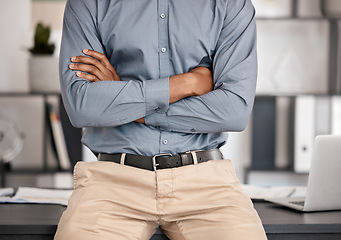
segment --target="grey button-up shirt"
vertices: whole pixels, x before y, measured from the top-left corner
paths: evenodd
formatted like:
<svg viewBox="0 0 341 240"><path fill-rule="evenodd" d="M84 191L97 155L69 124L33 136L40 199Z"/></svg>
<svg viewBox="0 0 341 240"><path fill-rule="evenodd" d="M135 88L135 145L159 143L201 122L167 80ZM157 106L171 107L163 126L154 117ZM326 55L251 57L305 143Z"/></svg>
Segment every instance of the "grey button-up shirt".
<svg viewBox="0 0 341 240"><path fill-rule="evenodd" d="M60 59L60 75L63 100L72 123L77 127L84 128L82 142L95 152L114 153L120 152L147 155L169 152L173 154L195 149L203 149L218 148L226 142L227 136L225 132L242 130L246 125L252 109L254 98L257 72L255 12L250 0L69 0L66 5ZM208 67L213 71L214 90L204 95L186 98L169 105L169 76L187 72L200 65ZM78 77L68 67L72 56L82 55L82 49L91 49L104 53L116 70L122 81L102 81L93 83ZM133 121L145 117L146 124L140 124Z"/></svg>

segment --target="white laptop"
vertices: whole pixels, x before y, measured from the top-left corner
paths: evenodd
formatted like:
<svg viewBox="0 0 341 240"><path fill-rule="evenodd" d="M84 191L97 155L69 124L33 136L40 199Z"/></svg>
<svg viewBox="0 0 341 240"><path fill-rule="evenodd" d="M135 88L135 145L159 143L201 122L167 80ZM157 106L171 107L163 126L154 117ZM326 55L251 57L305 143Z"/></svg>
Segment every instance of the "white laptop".
<svg viewBox="0 0 341 240"><path fill-rule="evenodd" d="M304 212L334 210L341 210L341 135L320 135L315 138L313 153L307 188L306 197L304 198L266 198L265 200Z"/></svg>

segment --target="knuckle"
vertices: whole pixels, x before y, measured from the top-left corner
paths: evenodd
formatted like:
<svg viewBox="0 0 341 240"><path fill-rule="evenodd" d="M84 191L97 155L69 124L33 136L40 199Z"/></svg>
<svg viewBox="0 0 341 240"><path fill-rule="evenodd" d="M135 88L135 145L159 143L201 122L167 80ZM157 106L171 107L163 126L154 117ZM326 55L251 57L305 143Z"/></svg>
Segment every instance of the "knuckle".
<svg viewBox="0 0 341 240"><path fill-rule="evenodd" d="M78 63L79 62L83 63L86 62L87 58L88 57L82 56L81 55L78 59Z"/></svg>
<svg viewBox="0 0 341 240"><path fill-rule="evenodd" d="M93 75L87 74L85 74L84 77L86 80L93 81Z"/></svg>
<svg viewBox="0 0 341 240"><path fill-rule="evenodd" d="M91 58L90 61L91 64L96 65L98 61L94 58Z"/></svg>
<svg viewBox="0 0 341 240"><path fill-rule="evenodd" d="M94 72L96 68L95 66L91 65L88 67L90 72Z"/></svg>
<svg viewBox="0 0 341 240"><path fill-rule="evenodd" d="M81 70L83 68L82 64L74 64L74 69L79 70Z"/></svg>

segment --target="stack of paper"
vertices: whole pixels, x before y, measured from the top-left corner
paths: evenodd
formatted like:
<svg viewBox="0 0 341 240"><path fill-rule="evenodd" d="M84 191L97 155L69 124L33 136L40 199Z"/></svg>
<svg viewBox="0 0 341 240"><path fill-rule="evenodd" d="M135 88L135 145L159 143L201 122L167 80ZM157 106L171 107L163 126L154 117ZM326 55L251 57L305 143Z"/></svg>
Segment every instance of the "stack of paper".
<svg viewBox="0 0 341 240"><path fill-rule="evenodd" d="M259 200L267 198L277 198L296 197L304 197L306 194L306 187L296 186L282 186L264 187L248 185L243 185L243 189L246 194L252 199L259 199Z"/></svg>
<svg viewBox="0 0 341 240"><path fill-rule="evenodd" d="M2 200L0 197L0 202L17 203L35 203L54 204L58 204L67 206L69 197L71 196L73 190L61 190L45 189L37 188L23 187L19 187L18 191L16 193L13 197L4 197Z"/></svg>
<svg viewBox="0 0 341 240"><path fill-rule="evenodd" d="M10 196L13 195L14 191L14 189L12 188L0 188L0 202L3 202L8 200L9 198L10 200Z"/></svg>

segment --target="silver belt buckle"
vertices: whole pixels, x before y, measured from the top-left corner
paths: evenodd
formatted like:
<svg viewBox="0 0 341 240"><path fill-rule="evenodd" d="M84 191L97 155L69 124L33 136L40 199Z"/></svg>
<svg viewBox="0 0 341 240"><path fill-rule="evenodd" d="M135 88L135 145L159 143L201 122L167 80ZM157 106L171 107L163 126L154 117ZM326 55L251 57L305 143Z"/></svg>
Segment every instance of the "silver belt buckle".
<svg viewBox="0 0 341 240"><path fill-rule="evenodd" d="M157 170L157 166L159 165L156 161L157 156L158 157L167 156L172 157L170 156L174 156L170 153L165 153L161 154L157 154L152 157L153 170L155 171Z"/></svg>

